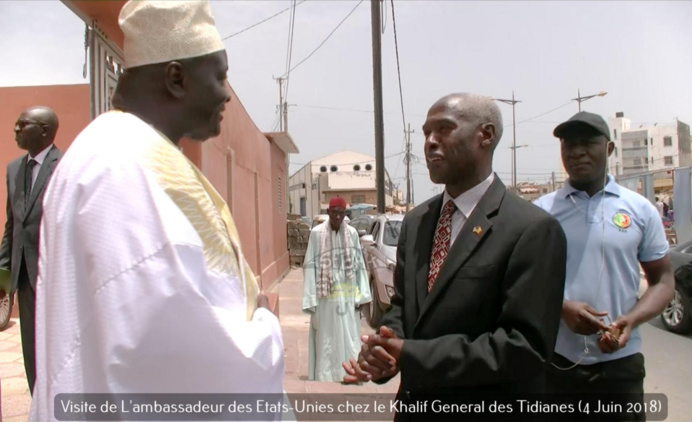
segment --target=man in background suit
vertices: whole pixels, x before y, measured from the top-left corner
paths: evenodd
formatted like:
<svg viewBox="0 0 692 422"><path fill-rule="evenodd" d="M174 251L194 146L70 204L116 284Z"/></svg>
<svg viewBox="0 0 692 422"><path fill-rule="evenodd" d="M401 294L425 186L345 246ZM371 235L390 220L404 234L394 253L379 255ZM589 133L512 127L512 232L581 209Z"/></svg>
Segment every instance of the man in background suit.
<svg viewBox="0 0 692 422"><path fill-rule="evenodd" d="M49 107L32 107L21 113L14 127L16 141L20 149L26 150L28 154L14 160L7 166L7 219L0 249L0 268L11 270L12 291L18 290L19 311L21 326L21 335L26 375L32 394L35 380L34 340L35 300L35 286L38 269L38 250L40 221L42 216L42 202L45 188L61 154L53 144L58 127L58 117Z"/></svg>
<svg viewBox="0 0 692 422"><path fill-rule="evenodd" d="M368 380L385 382L401 370L399 400L411 402L424 397L463 397L464 393L542 392L545 365L553 353L560 316L565 274L566 246L564 234L558 222L546 212L508 191L492 170L492 156L502 134L501 114L492 99L469 94L451 94L437 101L429 110L423 130L426 137L425 154L431 181L445 185L445 192L420 205L405 216L399 239L394 277L395 290L390 311L385 316L377 334L363 337L364 342L358 360L343 364L348 373L345 382ZM426 419L425 415L408 414L399 410L396 420Z"/></svg>

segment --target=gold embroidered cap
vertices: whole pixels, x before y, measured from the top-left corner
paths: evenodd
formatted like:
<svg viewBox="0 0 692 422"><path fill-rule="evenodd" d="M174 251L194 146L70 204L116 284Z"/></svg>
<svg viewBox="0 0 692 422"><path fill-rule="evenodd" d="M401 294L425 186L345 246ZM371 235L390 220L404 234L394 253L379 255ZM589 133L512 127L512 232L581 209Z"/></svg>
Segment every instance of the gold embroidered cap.
<svg viewBox="0 0 692 422"><path fill-rule="evenodd" d="M120 11L119 24L124 34L125 67L129 68L201 56L224 50L224 45L220 35L216 28L209 1L149 1L131 0L126 3Z"/></svg>

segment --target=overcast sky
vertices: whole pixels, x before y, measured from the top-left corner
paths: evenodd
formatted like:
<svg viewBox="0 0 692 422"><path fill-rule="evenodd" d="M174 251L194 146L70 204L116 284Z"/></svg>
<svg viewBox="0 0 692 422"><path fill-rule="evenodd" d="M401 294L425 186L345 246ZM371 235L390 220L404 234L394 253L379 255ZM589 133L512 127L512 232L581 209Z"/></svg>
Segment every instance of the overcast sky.
<svg viewBox="0 0 692 422"><path fill-rule="evenodd" d="M428 107L440 97L451 92L468 92L509 99L513 91L520 102L516 107L517 123L558 108L547 114L516 125L517 145L529 145L517 150L518 180L547 181L552 171L560 171L559 144L552 136L552 129L577 111L577 88L584 96L607 90L608 95L583 102L583 109L611 117L620 110L636 124L672 123L677 119L692 124L692 2L628 2L624 1L578 2L556 1L548 2L394 1L406 123L411 123L413 152L423 158L422 126ZM312 159L342 150L353 150L374 156L373 104L370 2L365 0L315 55L291 72L288 91L289 131L301 152L291 157L291 173ZM0 86L86 83L81 74L84 61L84 24L58 1L0 1ZM261 131L273 131L280 88L274 79L286 71L289 12L225 41L229 57L229 82ZM402 155L404 134L397 78L391 4L388 0L382 41L385 123L386 167L392 177L405 188ZM296 7L292 54L293 66L308 55L359 2L347 1L308 0ZM289 1L211 1L220 34L225 38L290 6ZM494 161L494 169L507 184L510 180L511 106L500 104L506 127ZM422 160L414 166L415 198L418 204L435 193ZM2 142L12 142L11 128L6 128Z"/></svg>

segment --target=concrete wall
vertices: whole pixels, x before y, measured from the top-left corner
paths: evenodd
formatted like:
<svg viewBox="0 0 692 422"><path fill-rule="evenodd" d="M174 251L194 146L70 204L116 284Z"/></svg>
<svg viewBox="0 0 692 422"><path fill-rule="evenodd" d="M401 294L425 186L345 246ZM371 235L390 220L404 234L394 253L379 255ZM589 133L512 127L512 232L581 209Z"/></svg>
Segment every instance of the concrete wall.
<svg viewBox="0 0 692 422"><path fill-rule="evenodd" d="M21 112L27 108L39 105L51 107L56 113L59 120L59 129L56 136L55 143L58 148L64 152L75 138L90 122L90 100L88 84L74 85L37 86L23 87L0 87L0 168L2 172L2 182L0 186L0 219L3 228L6 220L6 202L7 196L5 179L7 164L14 159L25 154L26 151L19 149L14 138L14 125Z"/></svg>
<svg viewBox="0 0 692 422"><path fill-rule="evenodd" d="M308 216L312 218L319 213L319 196L317 186L317 178L312 176L311 167L309 164L299 170L290 177L288 182L290 208L288 213ZM304 198L306 204L305 209L305 213L302 213L300 208L301 198Z"/></svg>

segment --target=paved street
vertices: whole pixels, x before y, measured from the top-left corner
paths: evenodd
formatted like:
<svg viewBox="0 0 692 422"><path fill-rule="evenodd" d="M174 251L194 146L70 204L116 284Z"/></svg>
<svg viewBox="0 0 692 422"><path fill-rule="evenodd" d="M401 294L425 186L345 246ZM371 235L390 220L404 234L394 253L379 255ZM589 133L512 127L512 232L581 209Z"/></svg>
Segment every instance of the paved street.
<svg viewBox="0 0 692 422"><path fill-rule="evenodd" d="M647 369L645 388L647 392L667 394L669 402L669 415L666 421L677 422L688 420L692 411L692 404L689 400L689 392L692 388L692 336L680 336L664 331L657 317L651 323L643 325L642 330ZM302 269L293 269L280 284L280 310L286 354L286 373L284 385L287 393L349 393L353 394L370 393L380 394L396 392L398 385L398 377L386 385L380 386L370 383L358 386L307 381L308 328L309 318L301 312L302 286ZM30 398L24 374L18 319L13 318L8 328L0 334L0 377L2 384L2 422L26 422L30 403ZM362 326L364 332L372 332L364 322Z"/></svg>
<svg viewBox="0 0 692 422"><path fill-rule="evenodd" d="M19 320L15 317L11 319L10 325L4 331L0 332L0 374L2 401L2 422L26 422L30 405L30 397L29 390L25 375L19 326ZM15 301L14 313L16 317L16 309L17 305Z"/></svg>
<svg viewBox="0 0 692 422"><path fill-rule="evenodd" d="M371 393L396 393L399 382L398 376L386 384L381 386L371 383L364 385L343 385L339 383L331 383L308 381L308 343L309 315L302 313L302 268L291 270L280 285L280 305L281 323L283 330L284 345L286 352L286 372L284 384L287 393L348 393L352 394ZM361 326L364 334L373 332L363 319Z"/></svg>

